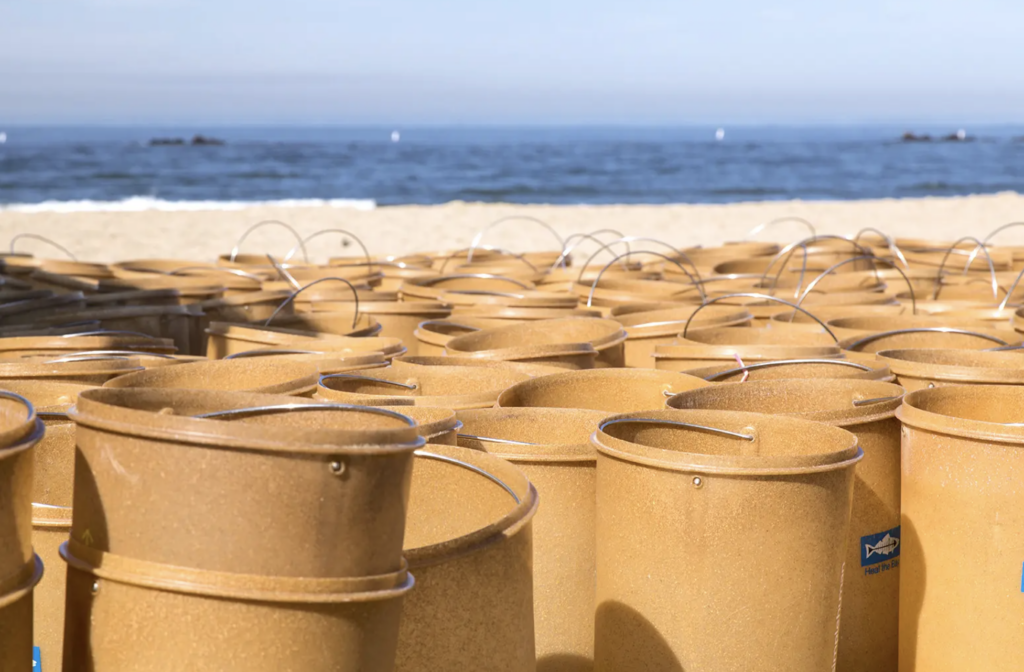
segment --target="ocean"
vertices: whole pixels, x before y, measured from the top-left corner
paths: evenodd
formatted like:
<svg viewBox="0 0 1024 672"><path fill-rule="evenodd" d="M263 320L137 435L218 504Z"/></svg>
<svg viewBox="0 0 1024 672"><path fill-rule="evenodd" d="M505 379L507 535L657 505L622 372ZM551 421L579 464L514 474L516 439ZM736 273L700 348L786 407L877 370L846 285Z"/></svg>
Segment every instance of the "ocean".
<svg viewBox="0 0 1024 672"><path fill-rule="evenodd" d="M942 141L957 128L865 126L806 127L564 128L124 128L0 127L0 209L32 211L234 209L257 203L370 208L379 206L467 201L565 204L706 203L798 199L862 199L965 195L1024 190L1024 125L966 128L968 142ZM931 134L932 141L901 142L904 131ZM196 134L223 140L223 145L190 145ZM150 145L155 138L182 138L185 145Z"/></svg>

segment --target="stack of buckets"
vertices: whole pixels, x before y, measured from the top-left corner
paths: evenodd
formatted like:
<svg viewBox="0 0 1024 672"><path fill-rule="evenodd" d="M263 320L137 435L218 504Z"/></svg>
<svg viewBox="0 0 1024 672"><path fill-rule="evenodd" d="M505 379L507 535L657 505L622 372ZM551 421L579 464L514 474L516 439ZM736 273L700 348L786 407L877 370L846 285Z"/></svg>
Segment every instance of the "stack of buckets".
<svg viewBox="0 0 1024 672"><path fill-rule="evenodd" d="M1017 455L1024 446L1024 310L1005 307L1023 295L1024 252L1014 248L871 237L814 236L787 247L753 242L657 253L641 264L638 248L606 264L571 265L569 249L520 255L482 247L383 260L337 259L327 266L269 263L263 255L224 255L215 266L172 260L134 261L110 266L5 257L0 268L0 408L0 671L215 670L605 672L624 670L740 672L1024 670L1024 464Z"/></svg>

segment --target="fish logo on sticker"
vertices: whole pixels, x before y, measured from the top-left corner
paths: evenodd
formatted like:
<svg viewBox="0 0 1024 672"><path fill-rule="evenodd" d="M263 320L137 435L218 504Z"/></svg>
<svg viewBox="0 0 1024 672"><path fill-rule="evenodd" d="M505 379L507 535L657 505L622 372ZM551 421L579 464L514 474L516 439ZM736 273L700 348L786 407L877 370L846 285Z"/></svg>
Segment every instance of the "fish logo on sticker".
<svg viewBox="0 0 1024 672"><path fill-rule="evenodd" d="M899 556L900 552L900 526L893 529L872 535L861 537L861 566L867 566L886 561Z"/></svg>

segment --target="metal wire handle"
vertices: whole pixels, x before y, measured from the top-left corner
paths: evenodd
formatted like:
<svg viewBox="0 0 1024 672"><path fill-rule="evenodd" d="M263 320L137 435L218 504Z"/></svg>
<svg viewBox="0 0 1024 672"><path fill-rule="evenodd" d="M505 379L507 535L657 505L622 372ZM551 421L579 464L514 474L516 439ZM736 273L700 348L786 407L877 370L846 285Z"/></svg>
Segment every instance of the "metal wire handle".
<svg viewBox="0 0 1024 672"><path fill-rule="evenodd" d="M494 251L514 258L528 266L533 272L540 272L537 267L525 258L525 254L514 252L500 248L482 246L475 249L486 249L490 251ZM437 271L442 274L449 262L457 255L463 252L471 253L474 248L462 248L452 251L444 260L441 266ZM467 254L466 264L471 263L471 256Z"/></svg>
<svg viewBox="0 0 1024 672"><path fill-rule="evenodd" d="M780 360L764 362L759 362L705 376L704 380L711 382L719 379L728 376L757 369L799 364L813 364L836 365L845 366L859 369L863 371L868 372L873 369L865 365L847 360L819 359L792 359L790 360Z"/></svg>
<svg viewBox="0 0 1024 672"><path fill-rule="evenodd" d="M586 306L591 308L593 297L600 279L607 270L617 261L621 258L630 256L636 254L651 254L660 257L665 260L676 265L682 272L688 276L702 298L702 303L707 303L707 296L701 282L696 279L676 260L662 253L646 250L632 250L614 258L599 271L591 286ZM583 273L582 270L577 282L581 281Z"/></svg>
<svg viewBox="0 0 1024 672"><path fill-rule="evenodd" d="M825 234L820 236L816 235L806 239L792 243L781 249L770 261L763 274L759 285L763 285L770 271L778 260L786 254L786 258L781 269L778 274L780 276L793 253L797 247L803 247L806 255L807 251L806 245L812 243L822 240L838 240L848 243L858 250L863 256L873 256L871 252L855 241L838 235ZM774 284L772 288L774 291Z"/></svg>
<svg viewBox="0 0 1024 672"><path fill-rule="evenodd" d="M843 265L862 260L887 264L901 275L905 281L907 285L912 303L913 316L917 314L916 298L912 283L909 278L894 262L874 256L868 257L863 257L850 258L837 263L830 267L813 279L796 303L797 306L801 305L803 301L818 283L828 275ZM878 279L877 268L875 270L876 281ZM792 317L795 317L795 312L790 320L792 323Z"/></svg>
<svg viewBox="0 0 1024 672"><path fill-rule="evenodd" d="M1024 222L1016 221L998 227L989 233L982 241L987 244L991 239L1001 232L1007 229L1020 226L1024 226Z"/></svg>
<svg viewBox="0 0 1024 672"><path fill-rule="evenodd" d="M129 358L124 356L106 356L102 355L90 356L83 356L76 353L71 355L67 355L53 359L44 361L45 364L62 363L69 363L95 361L128 361Z"/></svg>
<svg viewBox="0 0 1024 672"><path fill-rule="evenodd" d="M33 233L23 233L13 236L10 242L10 253L15 255L15 243L20 239L34 239L45 243L61 251L69 257L73 261L78 261L76 256L63 246L49 238Z"/></svg>
<svg viewBox="0 0 1024 672"><path fill-rule="evenodd" d="M988 262L991 278L993 299L998 300L998 283L994 263L990 254L985 246L977 238L970 236L966 236L957 240L947 249L939 268L936 278L936 287L931 300L936 300L942 286L942 278L945 265L951 254L960 242L970 241L976 243L975 252L978 248L984 253ZM972 259L965 267L963 274L966 275L970 267Z"/></svg>
<svg viewBox="0 0 1024 672"><path fill-rule="evenodd" d="M527 290L533 289L531 286L513 278L505 276L492 274L479 273L475 274L461 274L445 275L434 278L430 278L423 282L419 283L419 286L429 287L448 280L457 279L498 279L507 281L520 287Z"/></svg>
<svg viewBox="0 0 1024 672"><path fill-rule="evenodd" d="M689 327L696 314L705 307L726 299L735 298L753 298L776 302L790 307L803 313L814 320L838 343L839 340L826 323L805 309L783 299L769 295L754 293L738 293L712 298L700 306L692 313L688 319L681 335L685 339Z"/></svg>
<svg viewBox="0 0 1024 672"><path fill-rule="evenodd" d="M266 256L274 268L278 273L280 277L293 287L293 289L299 290L301 289L301 285L286 269L282 264L278 263L274 257L267 252Z"/></svg>
<svg viewBox="0 0 1024 672"><path fill-rule="evenodd" d="M333 228L329 229L322 229L312 234L301 240L301 242L290 250L283 259L283 263L287 263L301 247L305 250L305 245L315 238L328 233L339 233L355 240L362 250L367 261L367 265L372 267L372 260L367 248L361 239L354 234L346 230L338 228Z"/></svg>
<svg viewBox="0 0 1024 672"><path fill-rule="evenodd" d="M895 255L903 264L905 268L909 270L909 265L902 251L896 243L893 237L873 227L864 227L853 238L854 242L859 242L860 237L866 232L872 232L877 234L886 240L889 251Z"/></svg>
<svg viewBox="0 0 1024 672"><path fill-rule="evenodd" d="M300 294L307 289L320 283L328 281L335 281L342 282L350 288L354 297L355 311L351 328L355 329L358 322L359 314L359 299L357 291L353 284L344 278L334 277L328 277L315 280L301 287L289 295L275 310L268 318L265 322L263 326L270 326L272 320Z"/></svg>
<svg viewBox="0 0 1024 672"><path fill-rule="evenodd" d="M694 429L715 433L733 438L743 439L749 441L754 441L756 436L744 434L709 426L670 420L643 418L620 418L614 419L606 420L599 425L599 430L604 431L607 426L618 424L626 424L647 423L659 425L672 426Z"/></svg>
<svg viewBox="0 0 1024 672"><path fill-rule="evenodd" d="M66 359L66 357L72 357L87 356L99 358L108 358L121 359L133 357L148 357L172 360L178 359L174 355L159 353L153 353L144 351L122 350L91 350L76 352L51 361L81 361L77 360Z"/></svg>
<svg viewBox="0 0 1024 672"><path fill-rule="evenodd" d="M566 261L567 257L585 240L591 240L601 245L605 244L593 234L583 233L576 233L566 238L566 243L559 256L548 270L549 273L561 264L562 268L567 268ZM614 241L615 242L621 242L625 247L627 252L631 250L628 243L621 240ZM577 237L581 239L574 245L570 245L570 241ZM618 233L609 229L601 230L595 233L606 231ZM622 238L620 233L620 239Z"/></svg>
<svg viewBox="0 0 1024 672"><path fill-rule="evenodd" d="M478 248L485 234L496 225L513 220L528 221L539 225L548 230L559 242L559 249L564 249L565 245L565 241L557 232L554 228L545 222L535 217L522 215L511 215L499 219L485 226L473 239L468 250L467 263L471 263L474 251Z"/></svg>
<svg viewBox="0 0 1024 672"><path fill-rule="evenodd" d="M815 227L808 221L800 217L792 216L788 216L775 219L757 226L750 230L742 241L748 241L752 236L756 235L767 228L791 221L800 223L806 226L810 230L812 237L817 235Z"/></svg>
<svg viewBox="0 0 1024 672"><path fill-rule="evenodd" d="M386 409L368 406L330 403L314 403L308 404L292 403L231 409L195 415L191 417L201 419L212 419L230 417L244 417L269 413L315 410L338 410L366 412L390 417L404 421L410 426L415 426L416 422L407 416Z"/></svg>
<svg viewBox="0 0 1024 672"><path fill-rule="evenodd" d="M490 296L496 296L508 298L519 299L525 298L525 294L519 294L489 290L463 289L453 289L451 290L446 290L443 294L483 295Z"/></svg>
<svg viewBox="0 0 1024 672"><path fill-rule="evenodd" d="M1019 221L1017 222L1012 222L998 227L987 235L982 241L982 245L987 245L989 241L999 233L1007 229L1019 226L1024 226L1024 222ZM970 267L977 255L979 248L976 247L969 256L965 271Z"/></svg>
<svg viewBox="0 0 1024 672"><path fill-rule="evenodd" d="M321 355L326 354L322 351L317 351L294 349L259 349L234 353L226 356L222 359L233 359L276 355L283 354L302 354Z"/></svg>
<svg viewBox="0 0 1024 672"><path fill-rule="evenodd" d="M599 254L613 245L620 242L626 243L637 242L649 242L661 245L688 262L693 269L694 274L698 280L703 281L696 265L686 253L675 247L661 240L653 238L647 237L627 236L605 244L589 257L581 269L579 277L577 281L581 281L586 268L589 267L591 261ZM692 280L693 276L683 270ZM676 265L682 268L680 264L676 260ZM621 256L615 259L622 258Z"/></svg>
<svg viewBox="0 0 1024 672"><path fill-rule="evenodd" d="M269 225L274 225L283 227L293 234L302 250L304 259L308 264L308 254L303 240L299 233L290 225L279 220L264 220L249 227L237 241L230 254L229 261L234 262L240 250L241 245L252 232L259 228Z"/></svg>
<svg viewBox="0 0 1024 672"><path fill-rule="evenodd" d="M253 280L258 282L262 282L263 278L257 275L247 272L242 269L218 267L214 266L187 266L163 273L166 275L181 275L188 271L202 270L212 273L226 273Z"/></svg>
<svg viewBox="0 0 1024 672"><path fill-rule="evenodd" d="M456 465L467 469L490 480L501 487L513 498L517 505L521 503L520 499L513 489L500 479L494 475L476 466L454 458L434 453L429 452L423 449L419 449L413 452L418 457L422 457Z"/></svg>
<svg viewBox="0 0 1024 672"><path fill-rule="evenodd" d="M0 390L0 398L8 399L19 403L25 406L27 411L27 419L31 421L34 417L38 417L33 404L26 398L16 393L4 390Z"/></svg>
<svg viewBox="0 0 1024 672"><path fill-rule="evenodd" d="M491 437L487 437L462 433L458 433L457 438L464 438L484 442L512 445L528 446L539 445L535 443L519 441Z"/></svg>
<svg viewBox="0 0 1024 672"><path fill-rule="evenodd" d="M855 341L846 346L846 350L852 351L857 347L888 336L916 333L927 333L934 332L964 335L976 337L991 341L1006 346L1007 342L994 336L968 330L949 327L919 327L895 330L871 334Z"/></svg>
<svg viewBox="0 0 1024 672"><path fill-rule="evenodd" d="M806 275L809 253L806 243L801 242L797 246L802 249L802 260L800 272L797 285L794 291L794 298L798 298ZM781 264L776 274L768 291L774 296L777 286L782 274L786 269L786 264ZM761 279L755 286L760 288L763 287L765 275Z"/></svg>
<svg viewBox="0 0 1024 672"><path fill-rule="evenodd" d="M433 325L447 325L462 329L469 331L480 331L481 328L468 325L452 321L447 319L445 320L429 320L419 323L418 327L422 327L425 325L435 326Z"/></svg>
<svg viewBox="0 0 1024 672"><path fill-rule="evenodd" d="M890 401L902 398L904 394L892 396L857 400L853 400L853 406L858 407L886 401Z"/></svg>
<svg viewBox="0 0 1024 672"><path fill-rule="evenodd" d="M80 332L67 334L63 334L61 338L88 337L114 335L119 335L141 337L151 341L158 340L157 338L145 333L125 330L95 330L97 331Z"/></svg>
<svg viewBox="0 0 1024 672"><path fill-rule="evenodd" d="M419 386L415 384L409 384L366 376L341 373L335 374L324 374L320 376L319 383L322 387L327 387L324 383L325 380L336 379L343 379L365 381L398 387L410 390L418 390Z"/></svg>
<svg viewBox="0 0 1024 672"><path fill-rule="evenodd" d="M1011 285L1004 298L998 305L998 309L1001 310L1005 309L1013 293L1016 289L1021 280L1022 276L1024 276L1024 270L1022 270L1016 277Z"/></svg>

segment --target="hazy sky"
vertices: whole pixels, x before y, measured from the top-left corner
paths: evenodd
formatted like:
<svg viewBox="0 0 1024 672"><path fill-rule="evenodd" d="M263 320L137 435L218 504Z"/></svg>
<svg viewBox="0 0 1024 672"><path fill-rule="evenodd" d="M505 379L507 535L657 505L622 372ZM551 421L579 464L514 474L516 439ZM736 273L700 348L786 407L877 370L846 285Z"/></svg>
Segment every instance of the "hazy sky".
<svg viewBox="0 0 1024 672"><path fill-rule="evenodd" d="M629 124L871 122L1024 122L1024 51L1019 34L1024 24L1024 3L1019 0L862 0L858 2L789 1L583 0L247 0L0 0L0 123L162 123L539 124L588 123Z"/></svg>

